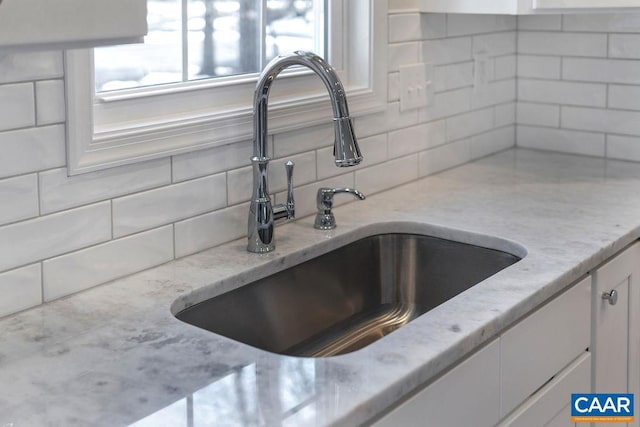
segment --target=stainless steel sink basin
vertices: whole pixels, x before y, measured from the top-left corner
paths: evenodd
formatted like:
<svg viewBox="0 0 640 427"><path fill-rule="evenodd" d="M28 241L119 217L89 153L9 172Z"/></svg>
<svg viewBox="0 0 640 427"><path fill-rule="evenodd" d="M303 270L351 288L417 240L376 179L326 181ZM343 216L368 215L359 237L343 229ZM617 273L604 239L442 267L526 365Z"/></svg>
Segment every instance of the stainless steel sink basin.
<svg viewBox="0 0 640 427"><path fill-rule="evenodd" d="M505 252L427 236L412 234L381 234L362 239L303 263L187 308L175 315L180 320L252 346L280 354L314 357L338 355L357 350L392 332L428 311L519 260L517 256Z"/></svg>

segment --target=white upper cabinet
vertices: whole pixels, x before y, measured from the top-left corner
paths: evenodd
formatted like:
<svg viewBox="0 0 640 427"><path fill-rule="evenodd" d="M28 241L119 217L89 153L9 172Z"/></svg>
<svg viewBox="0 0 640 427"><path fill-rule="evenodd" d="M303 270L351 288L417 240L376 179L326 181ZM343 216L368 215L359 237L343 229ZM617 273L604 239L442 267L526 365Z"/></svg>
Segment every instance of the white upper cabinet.
<svg viewBox="0 0 640 427"><path fill-rule="evenodd" d="M591 9L601 11L605 9L632 8L640 8L640 1L636 0L533 0L533 9L540 10L549 9L547 10L562 9Z"/></svg>
<svg viewBox="0 0 640 427"><path fill-rule="evenodd" d="M38 49L90 47L102 45L140 42L147 31L146 14L146 0L0 0L0 48Z"/></svg>
<svg viewBox="0 0 640 427"><path fill-rule="evenodd" d="M530 14L557 13L586 12L610 12L622 9L633 9L640 12L640 0L417 0L421 12L445 13L495 14L523 15Z"/></svg>

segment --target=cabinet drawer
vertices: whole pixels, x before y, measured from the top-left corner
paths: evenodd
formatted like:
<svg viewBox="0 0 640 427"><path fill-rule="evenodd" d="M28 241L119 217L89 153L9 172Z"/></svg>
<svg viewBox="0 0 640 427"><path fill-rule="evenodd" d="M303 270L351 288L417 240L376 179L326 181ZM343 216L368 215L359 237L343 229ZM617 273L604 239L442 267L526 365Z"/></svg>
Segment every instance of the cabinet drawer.
<svg viewBox="0 0 640 427"><path fill-rule="evenodd" d="M422 426L428 421L428 425L439 426L463 426L472 424L476 426L493 426L499 419L499 344L496 340L454 368L432 384L409 399L385 416L373 424L373 427Z"/></svg>
<svg viewBox="0 0 640 427"><path fill-rule="evenodd" d="M571 393L589 392L591 377L591 353L585 352L580 357L537 392L523 403L513 414L500 423L498 427L512 427L542 425L559 425L566 426L570 424L570 417Z"/></svg>
<svg viewBox="0 0 640 427"><path fill-rule="evenodd" d="M591 302L591 277L587 277L564 293L526 318L501 336L501 393L502 399L501 416L508 414L551 378L587 349L590 343Z"/></svg>

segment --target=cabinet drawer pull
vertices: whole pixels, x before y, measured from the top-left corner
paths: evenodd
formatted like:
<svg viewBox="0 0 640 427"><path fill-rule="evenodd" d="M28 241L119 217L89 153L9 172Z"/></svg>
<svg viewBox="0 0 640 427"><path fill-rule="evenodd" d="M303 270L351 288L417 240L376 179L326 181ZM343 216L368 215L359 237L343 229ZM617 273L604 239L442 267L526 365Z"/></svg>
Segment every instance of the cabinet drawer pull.
<svg viewBox="0 0 640 427"><path fill-rule="evenodd" d="M608 300L609 304L612 305L616 305L616 304L618 300L618 292L614 289L609 292L603 292L602 297L603 300Z"/></svg>

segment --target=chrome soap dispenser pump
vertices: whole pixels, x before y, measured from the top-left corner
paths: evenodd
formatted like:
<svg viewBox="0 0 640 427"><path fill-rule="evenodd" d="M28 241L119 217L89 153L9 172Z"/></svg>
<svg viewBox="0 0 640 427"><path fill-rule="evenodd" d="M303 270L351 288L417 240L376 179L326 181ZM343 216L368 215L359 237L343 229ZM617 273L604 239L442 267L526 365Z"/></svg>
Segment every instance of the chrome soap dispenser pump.
<svg viewBox="0 0 640 427"><path fill-rule="evenodd" d="M256 253L272 252L275 248L274 237L274 222L279 219L291 219L295 217L295 204L293 194L293 162L286 163L288 190L287 203L272 206L268 186L268 164L270 160L267 151L267 111L270 88L279 73L290 66L300 65L311 69L323 82L329 94L334 116L335 139L334 146L335 166L342 167L354 166L362 162L362 155L360 151L349 114L345 90L334 69L321 57L311 52L297 51L292 54L277 57L270 62L259 76L254 95L253 121L254 125L254 154L251 159L253 166L253 190L248 221L248 251Z"/></svg>

